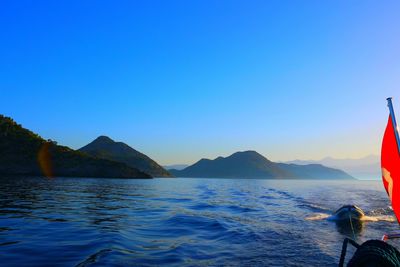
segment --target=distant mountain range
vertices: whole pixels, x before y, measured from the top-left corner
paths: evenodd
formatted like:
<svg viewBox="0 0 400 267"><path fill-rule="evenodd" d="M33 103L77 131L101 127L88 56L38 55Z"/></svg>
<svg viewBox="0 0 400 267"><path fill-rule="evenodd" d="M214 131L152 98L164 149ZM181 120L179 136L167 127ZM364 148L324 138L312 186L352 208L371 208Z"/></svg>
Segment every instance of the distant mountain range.
<svg viewBox="0 0 400 267"><path fill-rule="evenodd" d="M163 167L167 170L173 169L177 170L181 170L184 169L190 165L187 164L175 164L171 165L164 165Z"/></svg>
<svg viewBox="0 0 400 267"><path fill-rule="evenodd" d="M286 163L291 163L300 165L311 164L322 164L322 165L334 168L338 168L345 171L351 175L357 178L362 179L381 179L381 174L380 157L376 155L370 155L365 157L357 159L336 159L331 157L327 157L320 160L296 160L285 162Z"/></svg>
<svg viewBox="0 0 400 267"><path fill-rule="evenodd" d="M149 157L137 151L126 144L122 142L116 142L110 138L106 136L101 136L96 139L87 145L77 150L86 153L97 158L101 158L115 161L124 163L131 167L138 169L144 172L149 174L154 177L172 177L172 175L166 170Z"/></svg>
<svg viewBox="0 0 400 267"><path fill-rule="evenodd" d="M275 163L254 151L237 152L227 157L219 157L213 160L203 159L190 166L182 165L167 166L173 168L168 171L146 155L121 142L117 142L106 136L101 136L82 148L76 151L67 147L58 145L53 140L46 140L18 124L10 118L0 115L0 175L30 175L34 176L43 175L51 177L60 176L89 177L132 178L173 177L205 177L228 178L267 178L272 179L281 178L330 179L353 179L353 176L359 178L380 178L379 157L374 155L359 159L335 159L328 157L318 161L310 160L298 160L287 162Z"/></svg>
<svg viewBox="0 0 400 267"><path fill-rule="evenodd" d="M341 170L327 167L320 164L299 165L295 164L277 163L270 161L260 154L254 151L246 151L244 152L238 152L226 157L219 157L213 160L206 159L202 159L196 163L182 170L173 169L169 170L172 174L178 177L198 177L209 178L213 177L218 178L265 178L269 179L278 178L291 178L314 179L354 179L353 177Z"/></svg>
<svg viewBox="0 0 400 267"><path fill-rule="evenodd" d="M86 177L132 178L151 178L151 176L135 168L129 167L124 163L103 159L96 158L81 152L73 150L67 147L57 145L55 141L45 140L38 135L22 127L10 118L0 115L0 175L45 176L52 177L59 176Z"/></svg>

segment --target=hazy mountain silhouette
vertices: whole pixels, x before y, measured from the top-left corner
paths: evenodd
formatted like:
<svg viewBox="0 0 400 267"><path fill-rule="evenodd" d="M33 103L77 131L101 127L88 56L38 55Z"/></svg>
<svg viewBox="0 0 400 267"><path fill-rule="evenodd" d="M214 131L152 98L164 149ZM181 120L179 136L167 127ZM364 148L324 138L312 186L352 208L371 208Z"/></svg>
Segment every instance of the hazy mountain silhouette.
<svg viewBox="0 0 400 267"><path fill-rule="evenodd" d="M326 157L320 160L295 160L284 163L292 163L300 165L311 164L320 164L334 168L342 169L351 175L358 178L381 179L381 174L380 157L376 155L370 155L365 157L354 159L346 158L348 159L338 159L330 157Z"/></svg>
<svg viewBox="0 0 400 267"><path fill-rule="evenodd" d="M278 163L274 163L258 153L254 151L247 151L243 152L237 152L228 157L219 157L213 160L206 159L202 159L196 163L182 170L170 170L171 173L178 177L199 177L238 178L293 178L316 179L354 179L350 175L340 170L326 167L318 164L304 165L306 166L301 165Z"/></svg>
<svg viewBox="0 0 400 267"><path fill-rule="evenodd" d="M170 165L164 165L163 167L167 170L173 169L178 170L182 170L188 167L190 165L186 164L174 164Z"/></svg>
<svg viewBox="0 0 400 267"><path fill-rule="evenodd" d="M38 135L24 128L16 123L10 118L0 115L0 174L5 175L10 175L55 176L92 177L127 178L151 178L151 176L127 165L123 163L102 159L98 159L80 152L76 151L64 146L57 145L56 142L50 140L46 141Z"/></svg>
<svg viewBox="0 0 400 267"><path fill-rule="evenodd" d="M106 136L100 136L87 145L79 149L79 151L83 152L95 157L107 159L124 163L131 167L136 168L155 177L172 177L172 175L162 167L153 160L144 154L137 151L123 142L116 142L110 138Z"/></svg>

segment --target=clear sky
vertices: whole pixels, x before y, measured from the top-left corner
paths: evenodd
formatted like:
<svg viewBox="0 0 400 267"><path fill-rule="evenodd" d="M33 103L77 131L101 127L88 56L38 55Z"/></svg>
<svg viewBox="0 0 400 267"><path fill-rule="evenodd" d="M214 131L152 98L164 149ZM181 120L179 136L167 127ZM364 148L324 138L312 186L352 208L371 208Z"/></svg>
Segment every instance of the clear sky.
<svg viewBox="0 0 400 267"><path fill-rule="evenodd" d="M386 96L392 96L400 119L400 1L312 1L308 0L276 1L195 1L0 1L0 88L1 98L0 113L13 117L17 122L41 135L73 148L79 148L100 135L107 135L116 140L125 142L163 164L192 163L201 158L214 158L220 155L225 156L240 150L256 150L272 160L317 159L327 156L340 157L359 157L371 154L379 154L381 139L387 120Z"/></svg>

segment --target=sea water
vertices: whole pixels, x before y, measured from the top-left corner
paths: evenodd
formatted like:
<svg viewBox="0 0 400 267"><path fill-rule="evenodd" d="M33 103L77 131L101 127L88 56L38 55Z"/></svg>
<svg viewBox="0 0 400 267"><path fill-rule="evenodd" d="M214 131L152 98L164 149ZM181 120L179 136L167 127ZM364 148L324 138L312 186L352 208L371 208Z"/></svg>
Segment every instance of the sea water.
<svg viewBox="0 0 400 267"><path fill-rule="evenodd" d="M360 243L369 239L379 239L385 233L398 229L386 194L380 181L271 180L253 179L210 179L164 178L147 180L67 178L2 178L0 182L0 265L5 266L238 266L337 266L343 239L348 236ZM363 209L370 220L349 227L328 219L329 215L344 204L354 204ZM400 243L390 242L398 248ZM349 256L355 251L349 248Z"/></svg>

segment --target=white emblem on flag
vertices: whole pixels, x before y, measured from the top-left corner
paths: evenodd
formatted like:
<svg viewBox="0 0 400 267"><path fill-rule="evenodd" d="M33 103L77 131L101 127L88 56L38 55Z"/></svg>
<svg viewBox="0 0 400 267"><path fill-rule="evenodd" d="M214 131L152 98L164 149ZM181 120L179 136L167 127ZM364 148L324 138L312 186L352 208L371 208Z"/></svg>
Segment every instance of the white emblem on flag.
<svg viewBox="0 0 400 267"><path fill-rule="evenodd" d="M392 200L393 183L393 180L389 171L384 168L382 168L382 175L387 183L388 183L388 192L390 200Z"/></svg>

